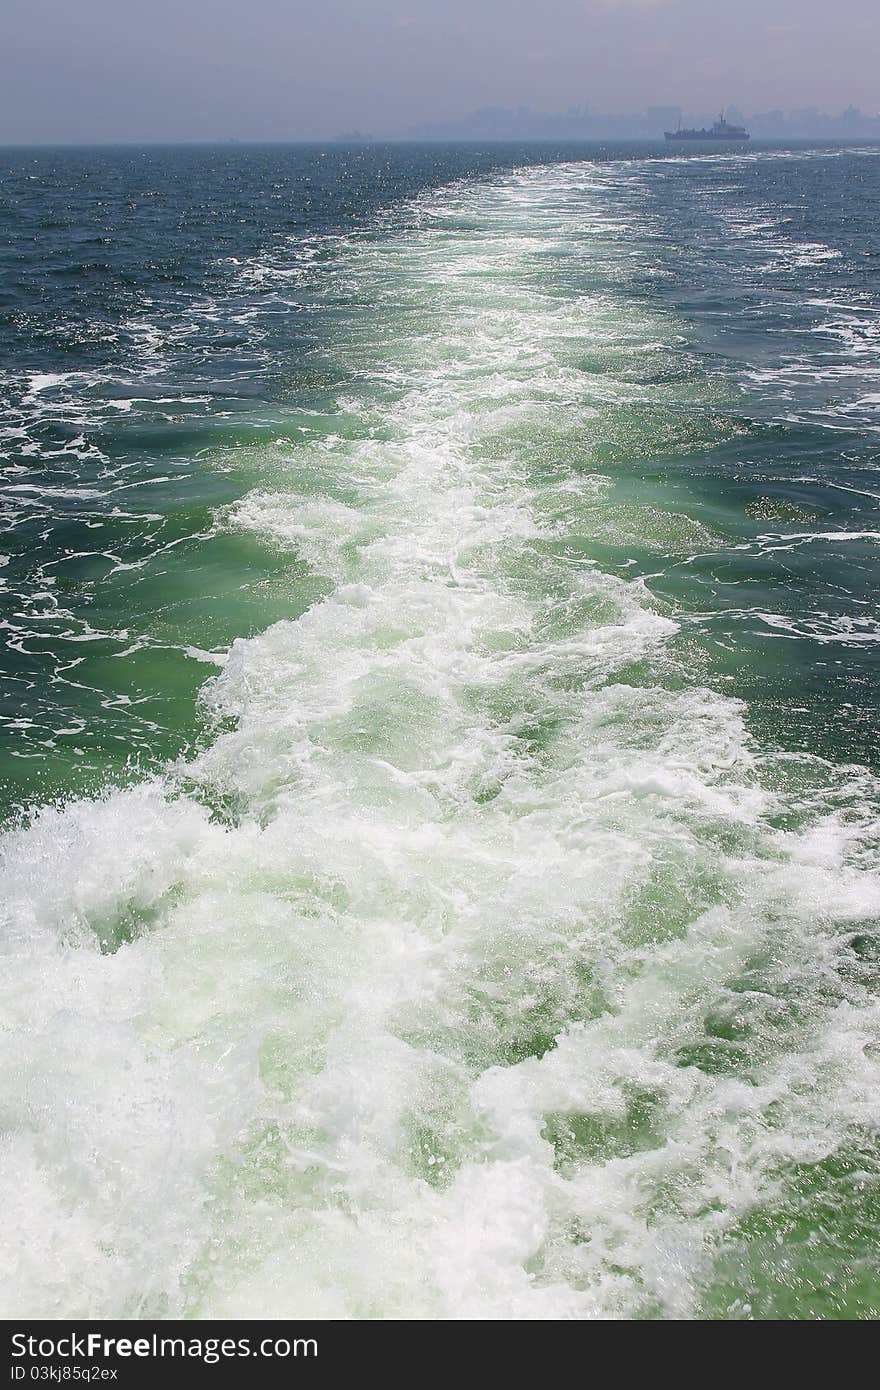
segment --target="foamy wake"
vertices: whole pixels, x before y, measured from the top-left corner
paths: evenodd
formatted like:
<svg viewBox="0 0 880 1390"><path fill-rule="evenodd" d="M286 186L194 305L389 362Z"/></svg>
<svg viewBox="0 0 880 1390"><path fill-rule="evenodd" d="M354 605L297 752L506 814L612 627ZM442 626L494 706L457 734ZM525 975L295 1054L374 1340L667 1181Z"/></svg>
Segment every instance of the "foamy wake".
<svg viewBox="0 0 880 1390"><path fill-rule="evenodd" d="M343 405L362 431L293 448L224 520L285 548L336 583L329 598L252 640L237 641L203 698L218 727L204 754L158 781L41 813L3 840L4 951L3 1314L53 1316L283 1316L534 1319L701 1315L719 1261L737 1250L749 1214L785 1202L791 1175L855 1150L877 1119L878 1007L856 968L853 944L880 910L863 773L850 769L833 786L819 763L768 758L749 743L740 706L689 680L668 650L677 624L644 587L601 572L575 542L600 530L608 485L593 456L619 412L655 399L630 364L682 331L626 297L627 260L598 175L572 166L446 192L422 209L423 230L353 247L347 274L370 315L351 318L331 346L351 374Z"/></svg>

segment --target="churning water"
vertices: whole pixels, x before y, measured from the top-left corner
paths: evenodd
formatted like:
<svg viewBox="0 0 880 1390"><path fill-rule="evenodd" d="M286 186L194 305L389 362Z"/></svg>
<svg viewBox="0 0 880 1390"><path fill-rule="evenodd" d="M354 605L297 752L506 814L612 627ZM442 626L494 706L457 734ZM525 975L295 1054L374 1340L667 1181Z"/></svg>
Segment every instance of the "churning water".
<svg viewBox="0 0 880 1390"><path fill-rule="evenodd" d="M2 1168L4 1315L395 1318L846 1318L879 1316L880 1068L876 570L880 532L880 152L824 150L658 159L646 151L274 150L17 153L5 159L3 215L13 232L3 305L4 726Z"/></svg>

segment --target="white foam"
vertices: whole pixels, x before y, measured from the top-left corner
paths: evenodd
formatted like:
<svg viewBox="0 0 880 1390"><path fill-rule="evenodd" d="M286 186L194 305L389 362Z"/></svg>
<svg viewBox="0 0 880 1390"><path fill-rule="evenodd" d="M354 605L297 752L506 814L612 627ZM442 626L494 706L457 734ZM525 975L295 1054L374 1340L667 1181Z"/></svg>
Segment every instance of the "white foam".
<svg viewBox="0 0 880 1390"><path fill-rule="evenodd" d="M737 703L679 680L661 681L678 623L645 589L573 559L608 485L588 463L608 413L644 399L641 387L571 366L572 343L622 354L676 339L682 327L613 295L634 270L598 174L575 164L457 188L422 202L423 231L340 248L352 293L375 306L333 345L357 367L343 407L363 423L361 438L328 437L321 469L309 443L271 460L271 478L217 521L288 549L335 587L301 617L235 643L202 698L218 729L206 751L159 782L45 812L2 842L7 951L4 1206L6 1316L284 1316L535 1319L694 1315L718 1245L743 1214L779 1193L788 1164L821 1160L875 1115L876 1061L864 1047L877 1023L875 1006L834 972L848 926L880 912L864 803L868 779L826 791L818 764L763 766ZM584 469L530 470L529 443L558 427L577 440ZM603 296L583 295L576 258L588 243L592 279L606 266ZM727 1066L696 1065L694 1056L719 1045L733 1050ZM427 292L430 310L400 312ZM547 256L559 257L547 295Z"/></svg>

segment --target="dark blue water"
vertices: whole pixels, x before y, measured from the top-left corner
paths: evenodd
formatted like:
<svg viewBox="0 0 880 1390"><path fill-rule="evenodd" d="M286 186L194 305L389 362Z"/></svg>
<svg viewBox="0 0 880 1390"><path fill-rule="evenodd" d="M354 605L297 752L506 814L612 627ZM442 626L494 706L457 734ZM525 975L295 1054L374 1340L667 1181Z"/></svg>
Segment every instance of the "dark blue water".
<svg viewBox="0 0 880 1390"><path fill-rule="evenodd" d="M877 159L874 151L766 152L684 159L618 147L216 148L6 152L1 181L0 414L4 434L5 638L1 656L2 782L13 802L86 786L187 745L193 735L193 694L203 673L188 650L221 649L237 634L259 630L282 611L269 587L237 604L216 574L252 569L248 545L206 535L216 507L240 495L240 454L283 429L298 398L328 403L345 379L327 355L326 330L340 315L369 314L371 305L349 302L339 260L351 238L377 238L389 224L419 223L419 195L450 180L494 177L502 169L564 158L588 159L612 171L609 186L639 240L629 253L645 265L625 290L684 317L706 380L734 382L741 399L718 407L736 426L666 454L662 427L650 441L652 475L674 487L677 474L724 536L722 551L677 562L656 581L660 590L687 588L721 680L812 745L817 737L860 761L875 757L877 631L872 610L871 571L877 530ZM803 530L807 538L764 543L755 534ZM824 529L854 533L847 541L822 539ZM167 594L185 569L187 593Z"/></svg>
<svg viewBox="0 0 880 1390"><path fill-rule="evenodd" d="M880 1095L877 565L880 535L880 149L745 149L686 155L654 147L232 147L4 152L0 158L0 429L3 439L0 689L0 895L10 1049L2 1068L8 1316L278 1316L468 1318L876 1318Z"/></svg>
<svg viewBox="0 0 880 1390"><path fill-rule="evenodd" d="M271 571L271 561L240 541L208 537L215 509L247 489L238 464L242 452L289 428L298 396L332 409L341 374L328 359L325 333L336 317L371 308L350 303L338 264L352 238L376 237L391 220L418 219L417 195L447 182L546 159L547 148L237 147L5 151L0 168L0 427L3 431L4 639L0 660L0 784L10 805L96 785L187 747L194 733L194 694L205 673L192 650L224 648L234 636L259 630L288 608L268 587L245 594L254 563Z"/></svg>

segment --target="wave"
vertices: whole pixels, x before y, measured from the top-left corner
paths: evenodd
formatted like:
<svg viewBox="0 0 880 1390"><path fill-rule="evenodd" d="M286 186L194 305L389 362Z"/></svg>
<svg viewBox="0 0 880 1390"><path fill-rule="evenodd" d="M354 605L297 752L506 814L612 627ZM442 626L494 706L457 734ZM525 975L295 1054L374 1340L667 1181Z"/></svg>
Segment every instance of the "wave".
<svg viewBox="0 0 880 1390"><path fill-rule="evenodd" d="M772 753L750 737L743 705L702 686L679 641L679 616L643 583L603 571L588 552L590 537L607 534L609 480L601 465L610 438L638 458L657 435L692 441L696 413L715 431L714 397L688 354L686 326L633 292L641 254L601 228L621 216L599 171L574 164L455 187L422 200L420 228L351 244L341 257L347 295L328 349L345 379L346 433L322 432L266 457L266 478L218 517L218 526L255 535L332 581L323 601L233 646L200 697L215 734L200 754L144 784L40 811L2 839L7 1050L3 1063L6 1316L441 1318L750 1317L750 1296L784 1316L793 1285L826 1308L828 1258L861 1259L834 1213L848 1184L874 1181L879 1010L871 985L880 897L875 786L866 771ZM643 508L636 524L666 544L671 513Z"/></svg>

